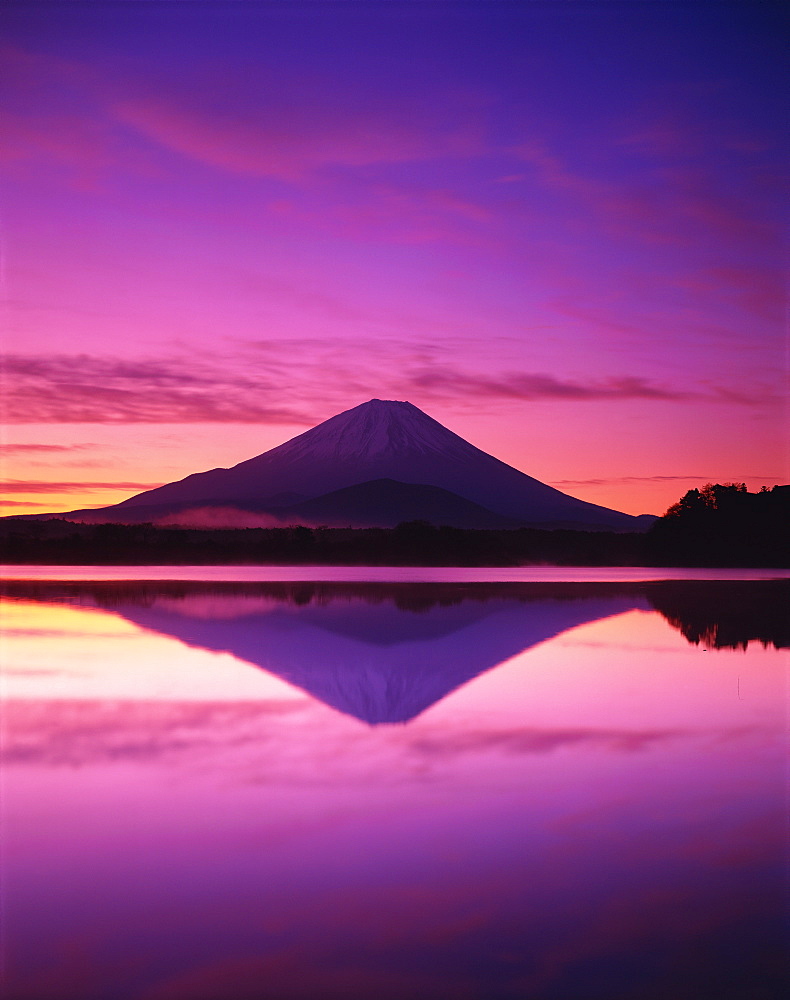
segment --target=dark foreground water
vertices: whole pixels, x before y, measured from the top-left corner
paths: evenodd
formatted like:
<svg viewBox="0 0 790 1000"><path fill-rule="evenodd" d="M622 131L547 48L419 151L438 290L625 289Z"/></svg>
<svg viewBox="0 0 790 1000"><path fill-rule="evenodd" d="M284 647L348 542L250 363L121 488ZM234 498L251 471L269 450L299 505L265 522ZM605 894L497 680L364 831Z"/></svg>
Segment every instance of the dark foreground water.
<svg viewBox="0 0 790 1000"><path fill-rule="evenodd" d="M5 1000L624 1000L770 1000L783 995L783 953L787 914L786 769L787 581L660 580L447 582L193 580L11 580L4 583L2 852Z"/></svg>

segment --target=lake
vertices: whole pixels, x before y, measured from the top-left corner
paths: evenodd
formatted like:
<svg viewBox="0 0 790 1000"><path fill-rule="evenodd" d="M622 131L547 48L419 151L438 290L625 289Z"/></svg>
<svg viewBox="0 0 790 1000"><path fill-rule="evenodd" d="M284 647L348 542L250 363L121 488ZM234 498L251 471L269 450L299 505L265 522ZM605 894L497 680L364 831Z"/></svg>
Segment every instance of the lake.
<svg viewBox="0 0 790 1000"><path fill-rule="evenodd" d="M6 567L3 585L3 695L2 846L6 1000L325 1000L770 1000L783 994L786 893L788 574L782 571L711 571L532 567L516 570L295 567Z"/></svg>

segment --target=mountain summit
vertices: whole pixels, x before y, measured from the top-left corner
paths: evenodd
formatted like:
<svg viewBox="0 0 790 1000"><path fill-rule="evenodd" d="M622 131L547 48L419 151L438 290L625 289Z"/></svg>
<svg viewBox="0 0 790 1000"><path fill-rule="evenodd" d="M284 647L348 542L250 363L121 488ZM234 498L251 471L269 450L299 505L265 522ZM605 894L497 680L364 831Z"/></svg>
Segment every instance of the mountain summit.
<svg viewBox="0 0 790 1000"><path fill-rule="evenodd" d="M641 519L570 497L481 451L408 402L373 399L335 416L275 448L235 466L210 470L145 492L111 507L80 513L83 520L148 521L194 509L218 508L269 513L285 523L351 524L355 526L383 526L417 518L460 526L513 527L520 525L628 530L641 530ZM391 497L386 513L380 508L383 496Z"/></svg>

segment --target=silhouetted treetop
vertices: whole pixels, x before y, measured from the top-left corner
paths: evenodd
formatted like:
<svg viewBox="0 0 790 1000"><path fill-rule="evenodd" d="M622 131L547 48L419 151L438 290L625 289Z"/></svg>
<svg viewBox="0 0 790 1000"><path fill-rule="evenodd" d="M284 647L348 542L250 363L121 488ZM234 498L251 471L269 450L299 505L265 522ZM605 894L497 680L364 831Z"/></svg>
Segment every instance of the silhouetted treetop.
<svg viewBox="0 0 790 1000"><path fill-rule="evenodd" d="M730 483L718 484L708 483L700 489L691 489L676 503L670 506L663 517L670 518L681 518L699 512L719 509L732 504L734 499L748 493L744 483ZM766 491L765 486L762 492Z"/></svg>
<svg viewBox="0 0 790 1000"><path fill-rule="evenodd" d="M790 510L790 486L776 486L762 489L757 493L749 493L744 483L706 483L701 489L691 489L653 525L646 536L646 554L659 565L784 566L788 564L787 527Z"/></svg>

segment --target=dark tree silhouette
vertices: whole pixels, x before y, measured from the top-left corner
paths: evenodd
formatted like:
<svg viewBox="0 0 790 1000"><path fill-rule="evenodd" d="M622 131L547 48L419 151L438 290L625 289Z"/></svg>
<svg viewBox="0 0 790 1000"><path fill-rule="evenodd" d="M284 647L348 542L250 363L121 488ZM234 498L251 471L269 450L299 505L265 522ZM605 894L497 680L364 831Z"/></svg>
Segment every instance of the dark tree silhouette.
<svg viewBox="0 0 790 1000"><path fill-rule="evenodd" d="M688 491L646 534L532 529L465 529L419 521L404 522L393 528L310 528L299 524L283 528L189 529L142 524L87 524L56 520L0 519L0 549L7 564L280 564L506 566L538 564L604 566L629 565L787 567L787 523L790 512L790 486L779 486L751 495L742 483L724 483Z"/></svg>
<svg viewBox="0 0 790 1000"><path fill-rule="evenodd" d="M775 486L753 494L747 491L744 483L709 483L699 489L690 490L653 525L645 537L646 557L658 565L676 565L782 567L788 565L787 526L790 513L790 486Z"/></svg>

